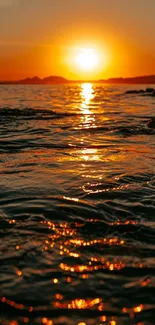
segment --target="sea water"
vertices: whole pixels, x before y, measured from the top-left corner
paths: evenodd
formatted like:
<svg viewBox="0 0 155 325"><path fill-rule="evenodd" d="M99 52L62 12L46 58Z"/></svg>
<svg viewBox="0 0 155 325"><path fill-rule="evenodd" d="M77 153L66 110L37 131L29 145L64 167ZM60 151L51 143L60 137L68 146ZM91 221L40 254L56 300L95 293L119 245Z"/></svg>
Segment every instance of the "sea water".
<svg viewBox="0 0 155 325"><path fill-rule="evenodd" d="M155 98L147 96L123 94L134 86L105 85L86 83L82 84L58 85L0 85L0 242L0 325L42 324L51 325L64 324L97 325L101 324L116 325L147 325L154 324L155 312L155 130L148 128L147 122L155 113Z"/></svg>

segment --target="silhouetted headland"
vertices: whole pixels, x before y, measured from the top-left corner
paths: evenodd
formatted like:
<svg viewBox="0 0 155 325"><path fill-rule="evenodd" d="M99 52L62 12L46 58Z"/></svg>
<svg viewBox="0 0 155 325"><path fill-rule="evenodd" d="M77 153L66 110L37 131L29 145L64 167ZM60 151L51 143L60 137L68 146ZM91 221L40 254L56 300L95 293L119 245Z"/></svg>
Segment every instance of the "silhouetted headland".
<svg viewBox="0 0 155 325"><path fill-rule="evenodd" d="M62 77L58 76L49 76L42 79L37 76L35 76L31 78L29 77L24 79L12 81L0 81L0 84L29 84L27 85L32 84L39 84L37 85L42 84L64 84L69 82L68 80Z"/></svg>
<svg viewBox="0 0 155 325"><path fill-rule="evenodd" d="M25 78L25 79L10 81L0 81L0 84L63 84L74 83L91 82L96 83L115 84L155 84L155 75L151 75L147 76L141 76L126 78L112 78L108 79L92 80L69 80L60 76L50 76L43 78L42 79L37 76ZM143 92L143 90L140 91ZM132 91L133 93L135 92L133 91ZM135 93L137 92L136 90Z"/></svg>
<svg viewBox="0 0 155 325"><path fill-rule="evenodd" d="M99 80L99 82L104 82L112 84L155 84L155 75L149 75L147 76L139 76L127 78L112 78L105 80Z"/></svg>

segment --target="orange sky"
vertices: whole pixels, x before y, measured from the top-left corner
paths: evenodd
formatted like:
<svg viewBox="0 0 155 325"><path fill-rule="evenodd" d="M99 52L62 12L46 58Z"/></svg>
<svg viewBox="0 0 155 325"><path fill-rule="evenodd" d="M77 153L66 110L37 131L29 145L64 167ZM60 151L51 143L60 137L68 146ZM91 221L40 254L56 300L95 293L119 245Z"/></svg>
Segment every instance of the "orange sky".
<svg viewBox="0 0 155 325"><path fill-rule="evenodd" d="M155 7L155 0L77 0L79 1L65 0L0 0L0 80L17 79L35 75L42 77L49 75L60 75L70 79L94 79L114 77L120 77L150 74L155 74L155 46L154 39L155 21L154 17ZM100 58L100 64L92 71L82 71L75 63L75 53L82 47L90 47L96 50Z"/></svg>

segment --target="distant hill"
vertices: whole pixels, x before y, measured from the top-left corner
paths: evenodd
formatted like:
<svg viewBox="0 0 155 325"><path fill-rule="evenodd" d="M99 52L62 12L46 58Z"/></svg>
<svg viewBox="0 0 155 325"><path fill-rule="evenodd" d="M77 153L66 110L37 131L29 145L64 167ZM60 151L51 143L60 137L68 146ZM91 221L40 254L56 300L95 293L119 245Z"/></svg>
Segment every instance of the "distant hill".
<svg viewBox="0 0 155 325"><path fill-rule="evenodd" d="M126 78L112 78L105 80L99 80L99 82L104 83L108 83L113 84L117 83L118 84L155 84L155 75L151 75L147 76L141 76Z"/></svg>
<svg viewBox="0 0 155 325"><path fill-rule="evenodd" d="M77 83L81 83L85 81L81 80L76 81L78 80L71 81L73 80L68 80L60 76L49 76L42 79L36 76L35 76L31 78L29 76L29 78L13 81L0 81L0 84L26 84L30 85L32 84L36 85L37 84L60 84ZM98 80L86 81L84 82L89 82L115 84L155 84L155 75L151 75L147 76L141 76L126 78L116 78L104 79Z"/></svg>
<svg viewBox="0 0 155 325"><path fill-rule="evenodd" d="M42 79L36 76L35 76L31 78L28 78L30 77L24 79L13 81L0 81L0 84L26 84L24 85L29 84L27 85L32 84L64 84L69 82L68 80L62 77L58 76L49 76L45 78Z"/></svg>
<svg viewBox="0 0 155 325"><path fill-rule="evenodd" d="M29 78L28 78L21 80L17 81L17 83L24 84L60 84L67 83L68 81L68 80L62 77L58 76L49 76L45 78L42 79L36 76L35 77Z"/></svg>

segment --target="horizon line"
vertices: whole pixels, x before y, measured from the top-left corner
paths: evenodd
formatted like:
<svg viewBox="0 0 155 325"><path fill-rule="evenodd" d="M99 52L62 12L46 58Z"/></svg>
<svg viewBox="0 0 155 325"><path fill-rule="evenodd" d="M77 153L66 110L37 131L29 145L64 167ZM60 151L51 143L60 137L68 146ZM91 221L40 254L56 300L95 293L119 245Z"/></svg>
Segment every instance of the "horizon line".
<svg viewBox="0 0 155 325"><path fill-rule="evenodd" d="M68 79L64 77L55 75L50 75L46 77L41 78L37 76L30 77L26 77L21 79L3 80L5 79L0 80L0 84L18 84L23 83L37 84L41 83L46 84L55 83L53 82L60 83L90 83L109 82L117 82L124 83L135 81L139 82L138 81L138 80L142 82L143 83L145 83L146 78L147 80L147 81L155 83L155 74L151 74L153 75L144 75L128 77L111 77L106 79L102 78L98 79Z"/></svg>

